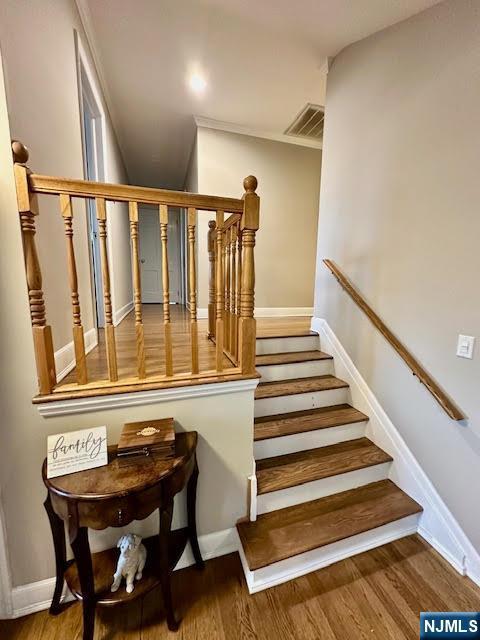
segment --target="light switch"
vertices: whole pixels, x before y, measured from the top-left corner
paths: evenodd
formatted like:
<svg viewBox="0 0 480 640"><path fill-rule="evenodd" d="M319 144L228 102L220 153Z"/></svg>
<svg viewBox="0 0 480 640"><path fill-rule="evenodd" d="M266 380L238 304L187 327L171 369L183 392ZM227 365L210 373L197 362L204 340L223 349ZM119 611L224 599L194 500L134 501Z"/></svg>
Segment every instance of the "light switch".
<svg viewBox="0 0 480 640"><path fill-rule="evenodd" d="M475 337L471 336L461 335L461 333L458 337L457 350L456 354L460 357L471 359L473 358L473 351L474 347Z"/></svg>

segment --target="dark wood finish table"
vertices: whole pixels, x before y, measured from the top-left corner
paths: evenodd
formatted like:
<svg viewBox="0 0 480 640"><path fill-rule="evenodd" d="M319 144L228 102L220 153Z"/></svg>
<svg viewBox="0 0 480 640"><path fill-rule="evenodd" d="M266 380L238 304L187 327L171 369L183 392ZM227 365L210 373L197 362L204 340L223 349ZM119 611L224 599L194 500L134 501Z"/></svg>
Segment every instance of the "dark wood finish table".
<svg viewBox="0 0 480 640"><path fill-rule="evenodd" d="M43 479L48 491L44 505L49 518L54 543L56 563L56 583L50 613L55 615L61 612L60 601L65 580L73 595L83 603L83 640L93 640L96 606L114 606L142 596L157 585L161 586L170 630L177 631L179 623L174 615L170 584L171 574L189 540L197 567L203 567L196 531L196 490L198 475L196 456L197 432L176 433L175 457L169 460L162 460L153 456L138 462L120 463L116 455L116 447L109 447L109 463L105 466L47 480L45 460L42 471ZM159 535L143 540L147 550L147 561L142 579L135 583L134 592L127 594L124 581L118 591L112 593L110 589L119 553L116 548L91 555L88 538L88 528L99 530L108 527L122 527L134 520L141 520L150 515L155 509L159 510ZM174 496L187 485L187 501L188 523L186 528L171 531ZM67 525L69 540L75 559L67 562L64 521Z"/></svg>

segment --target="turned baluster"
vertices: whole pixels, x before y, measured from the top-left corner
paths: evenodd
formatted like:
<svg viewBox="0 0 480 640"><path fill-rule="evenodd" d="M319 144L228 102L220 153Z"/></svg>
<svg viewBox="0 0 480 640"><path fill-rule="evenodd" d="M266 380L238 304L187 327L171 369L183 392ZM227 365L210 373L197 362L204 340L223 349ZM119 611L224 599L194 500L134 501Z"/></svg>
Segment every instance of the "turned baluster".
<svg viewBox="0 0 480 640"><path fill-rule="evenodd" d="M242 234L240 226L238 222L237 229L237 271L236 294L236 315L235 338L235 343L236 349L235 354L238 363L239 359L239 326L240 304L242 273Z"/></svg>
<svg viewBox="0 0 480 640"><path fill-rule="evenodd" d="M139 253L138 226L138 206L137 202L129 202L129 215L130 225L132 272L133 289L134 299L135 326L136 340L137 370L139 379L144 379L146 375L145 346L144 339L144 329L142 317L142 302L141 283Z"/></svg>
<svg viewBox="0 0 480 640"><path fill-rule="evenodd" d="M105 338L107 358L108 373L110 381L117 381L118 377L117 360L115 338L115 329L113 323L111 297L110 275L107 248L106 209L105 198L96 198L96 210L99 232L102 272L104 303L105 327Z"/></svg>
<svg viewBox="0 0 480 640"><path fill-rule="evenodd" d="M231 228L231 289L230 312L230 353L235 359L237 356L237 342L236 337L237 333L236 288L237 269L236 260L237 225L235 223Z"/></svg>
<svg viewBox="0 0 480 640"><path fill-rule="evenodd" d="M208 337L211 338L215 336L215 326L216 320L215 316L216 310L215 306L216 296L216 268L215 233L216 223L214 220L210 220L208 224L209 228L208 235L209 276L209 287L208 310Z"/></svg>
<svg viewBox="0 0 480 640"><path fill-rule="evenodd" d="M68 270L73 319L73 336L77 383L82 384L87 384L87 373L83 327L81 321L81 312L79 299L77 271L73 239L73 211L71 197L66 194L60 194L60 203L61 213L64 221L66 241Z"/></svg>
<svg viewBox="0 0 480 640"><path fill-rule="evenodd" d="M197 306L196 297L196 266L195 243L196 208L188 208L188 236L189 258L189 292L190 314L191 336L192 364L192 374L197 374L199 371L198 348Z"/></svg>
<svg viewBox="0 0 480 640"><path fill-rule="evenodd" d="M257 179L253 176L248 176L244 181L245 193L243 197L244 203L244 211L241 219L242 241L242 274L240 304L239 333L239 359L242 373L251 374L255 373L256 322L254 318L254 297L255 277L254 258L255 234L259 227L259 198L255 191L257 187Z"/></svg>
<svg viewBox="0 0 480 640"><path fill-rule="evenodd" d="M168 258L168 205L160 205L159 209L162 252L162 274L163 296L164 340L165 338L165 372L167 377L173 376L173 355L171 329L170 306L169 281Z"/></svg>
<svg viewBox="0 0 480 640"><path fill-rule="evenodd" d="M231 298L230 300L231 280L231 226L225 232L225 263L226 265L225 280L225 336L224 340L226 349L231 352L230 336L231 318L230 306Z"/></svg>
<svg viewBox="0 0 480 640"><path fill-rule="evenodd" d="M56 374L51 327L46 322L45 304L42 286L42 276L35 241L35 217L38 213L37 195L30 193L28 185L28 168L22 164L28 161L28 150L19 141L13 141L12 146L18 206L22 236L26 276L36 364L37 368L39 390L40 394L47 394L52 392L56 383Z"/></svg>
<svg viewBox="0 0 480 640"><path fill-rule="evenodd" d="M223 324L224 310L224 264L223 237L224 211L218 210L216 216L216 254L217 258L216 263L216 370L220 373L223 369L223 350L224 328Z"/></svg>

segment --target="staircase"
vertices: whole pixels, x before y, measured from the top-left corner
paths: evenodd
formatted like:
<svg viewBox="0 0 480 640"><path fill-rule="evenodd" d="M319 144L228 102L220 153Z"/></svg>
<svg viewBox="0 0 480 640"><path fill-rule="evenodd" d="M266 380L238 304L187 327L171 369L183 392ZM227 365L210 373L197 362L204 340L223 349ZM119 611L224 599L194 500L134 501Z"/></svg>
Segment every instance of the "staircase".
<svg viewBox="0 0 480 640"><path fill-rule="evenodd" d="M319 336L311 332L256 338L256 367L262 378L255 396L254 452L256 463L257 496L256 500L257 520L238 523L237 528L241 543L240 553L250 593L276 585L345 558L415 532L422 508L389 479L392 458L365 436L368 416L349 405L349 384L335 376L333 357L319 350Z"/></svg>

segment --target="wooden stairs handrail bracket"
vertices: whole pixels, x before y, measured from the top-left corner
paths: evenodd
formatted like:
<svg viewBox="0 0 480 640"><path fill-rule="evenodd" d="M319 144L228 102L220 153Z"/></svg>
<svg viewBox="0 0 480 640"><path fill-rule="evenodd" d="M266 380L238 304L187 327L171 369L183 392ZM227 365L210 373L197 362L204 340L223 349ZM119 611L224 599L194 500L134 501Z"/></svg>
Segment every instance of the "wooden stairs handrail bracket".
<svg viewBox="0 0 480 640"><path fill-rule="evenodd" d="M454 420L458 421L466 419L466 416L418 361L409 351L403 343L398 339L373 310L354 286L342 272L336 264L331 259L324 259L323 262L335 277L342 287L350 296L400 356L418 379L430 392L448 415Z"/></svg>

